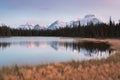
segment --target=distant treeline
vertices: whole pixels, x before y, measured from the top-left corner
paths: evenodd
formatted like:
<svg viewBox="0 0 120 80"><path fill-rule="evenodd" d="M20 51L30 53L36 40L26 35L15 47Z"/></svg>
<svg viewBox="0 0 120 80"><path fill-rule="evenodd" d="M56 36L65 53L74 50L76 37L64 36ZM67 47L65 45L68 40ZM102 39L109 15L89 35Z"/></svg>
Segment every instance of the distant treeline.
<svg viewBox="0 0 120 80"><path fill-rule="evenodd" d="M120 22L116 24L110 19L109 23L108 24L102 23L103 24L98 24L94 25L93 23L88 24L90 25L85 26L81 26L80 24L77 26L76 27L73 23L73 27L71 28L67 26L64 28L62 28L54 30L27 30L17 29L13 29L4 25L0 27L0 36L57 36L72 37L81 37L96 38L119 38L120 36Z"/></svg>

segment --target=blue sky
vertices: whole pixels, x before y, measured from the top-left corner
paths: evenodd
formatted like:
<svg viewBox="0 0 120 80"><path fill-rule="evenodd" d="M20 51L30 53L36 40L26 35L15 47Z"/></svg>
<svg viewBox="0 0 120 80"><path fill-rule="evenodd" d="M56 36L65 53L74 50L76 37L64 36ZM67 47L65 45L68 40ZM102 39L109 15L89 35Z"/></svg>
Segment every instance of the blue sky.
<svg viewBox="0 0 120 80"><path fill-rule="evenodd" d="M116 21L117 22L120 18L120 0L0 0L0 23L4 23L10 26L14 26L14 27L18 26L22 24L26 24L24 23L29 22L36 24L44 24L48 25L56 20L70 21L76 18L82 18L87 14L95 14L97 17L106 22L108 21L110 16L112 16L112 19Z"/></svg>

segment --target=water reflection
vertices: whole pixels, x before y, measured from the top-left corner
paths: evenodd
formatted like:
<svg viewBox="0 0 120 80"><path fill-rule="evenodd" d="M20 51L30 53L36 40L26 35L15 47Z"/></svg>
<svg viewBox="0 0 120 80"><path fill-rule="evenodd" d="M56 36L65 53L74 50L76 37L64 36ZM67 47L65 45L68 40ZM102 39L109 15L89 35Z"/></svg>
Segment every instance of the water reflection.
<svg viewBox="0 0 120 80"><path fill-rule="evenodd" d="M71 41L69 40L67 41L63 39L62 40L60 39L54 40L56 38L51 38L52 40L40 40L44 38L38 38L38 40L37 41L35 37L33 40L27 40L23 40L27 38L25 38L18 41L8 41L7 42L8 38L5 43L5 38L3 42L0 42L0 52L1 50L0 59L0 66L6 64L27 64L25 63L34 64L47 63L54 62L69 61L73 59L74 60L82 60L97 59L106 58L112 54L115 52L112 50L110 50L110 45L106 43L101 43L85 42L81 42ZM15 40L16 40L16 38L12 38ZM29 39L28 37L27 39ZM48 37L47 39L49 39Z"/></svg>
<svg viewBox="0 0 120 80"><path fill-rule="evenodd" d="M98 54L103 55L100 53L108 51L109 54L111 54L110 45L105 43L101 43L87 42L59 42L55 41L51 42L47 42L41 41L42 42L34 41L29 41L27 42L20 42L6 43L0 43L0 48L4 48L4 49L11 46L12 45L20 45L22 47L23 46L29 48L35 48L35 47L39 48L40 47L45 48L46 46L50 46L52 48L57 51L68 50L68 49L72 51L74 53L78 53L79 54L81 49L82 50L88 51L86 52L88 53L84 55L88 56L92 56L92 54Z"/></svg>
<svg viewBox="0 0 120 80"><path fill-rule="evenodd" d="M6 49L4 48L10 47L11 44L9 43L0 43L0 49Z"/></svg>
<svg viewBox="0 0 120 80"><path fill-rule="evenodd" d="M70 50L74 53L75 53L79 54L81 51L81 50L85 52L83 54L86 56L102 56L106 54L110 55L110 54L114 51L110 49L110 45L105 43L101 43L87 42L71 42L73 43L67 42L62 43L64 42L51 42L50 44L52 48L58 51L58 50L62 50L64 47L67 51L69 49Z"/></svg>

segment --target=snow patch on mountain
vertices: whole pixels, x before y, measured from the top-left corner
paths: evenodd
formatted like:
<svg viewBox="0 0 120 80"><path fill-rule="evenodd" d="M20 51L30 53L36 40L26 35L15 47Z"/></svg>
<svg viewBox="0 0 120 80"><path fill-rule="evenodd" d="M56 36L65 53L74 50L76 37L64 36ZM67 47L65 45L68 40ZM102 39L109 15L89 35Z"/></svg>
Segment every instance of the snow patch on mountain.
<svg viewBox="0 0 120 80"><path fill-rule="evenodd" d="M34 30L40 30L44 28L42 27L38 24L34 26Z"/></svg>
<svg viewBox="0 0 120 80"><path fill-rule="evenodd" d="M25 25L21 25L17 28L20 29L27 30L31 30L35 27L31 24L27 23Z"/></svg>
<svg viewBox="0 0 120 80"><path fill-rule="evenodd" d="M38 25L38 24L34 26L30 23L28 23L25 25L21 25L20 24L19 29L31 30L34 29L35 30L48 29L53 30L66 27L67 25L67 27L71 27L78 26L79 25L84 26L88 25L92 23L95 25L96 24L103 23L101 20L94 15L93 14L89 14L85 16L84 17L83 19L79 19L79 18L75 20L68 22L64 22L60 20L58 20L54 22L50 25L47 27Z"/></svg>
<svg viewBox="0 0 120 80"><path fill-rule="evenodd" d="M83 26L89 25L91 23L95 24L93 25L97 24L102 23L102 21L98 19L95 15L91 14L88 15L87 15L82 19L78 19L68 22L68 24L67 25L71 27L80 25Z"/></svg>
<svg viewBox="0 0 120 80"><path fill-rule="evenodd" d="M93 25L97 24L102 23L95 15L91 14L88 14L90 15L86 15L82 20L81 18L80 23L83 27L83 25L87 25L91 23L95 24Z"/></svg>
<svg viewBox="0 0 120 80"><path fill-rule="evenodd" d="M45 29L45 27L44 26L40 26L39 24L34 25L26 24L25 25L21 25L17 28L19 29L26 30L38 30Z"/></svg>
<svg viewBox="0 0 120 80"><path fill-rule="evenodd" d="M56 21L49 26L48 29L52 30L62 28L66 27L66 24L68 23L58 20Z"/></svg>

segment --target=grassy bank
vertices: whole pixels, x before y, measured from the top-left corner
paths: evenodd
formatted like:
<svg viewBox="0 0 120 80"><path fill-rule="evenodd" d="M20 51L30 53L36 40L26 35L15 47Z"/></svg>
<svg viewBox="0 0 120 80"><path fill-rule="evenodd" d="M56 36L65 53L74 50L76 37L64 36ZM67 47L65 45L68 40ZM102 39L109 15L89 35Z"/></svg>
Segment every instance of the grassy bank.
<svg viewBox="0 0 120 80"><path fill-rule="evenodd" d="M112 45L111 46L112 49L116 49L117 51L117 53L113 55L112 55L106 59L98 60L93 60L78 62L80 61L73 61L65 63L55 63L47 65L29 66L31 65L25 66L17 66L17 65L12 67L4 66L4 67L0 69L0 80L120 80L120 45L120 40L112 39L99 40L97 39L79 39L85 41L87 41L86 40L95 42L98 41L102 41L107 42ZM77 39L75 40L80 40L78 39Z"/></svg>

